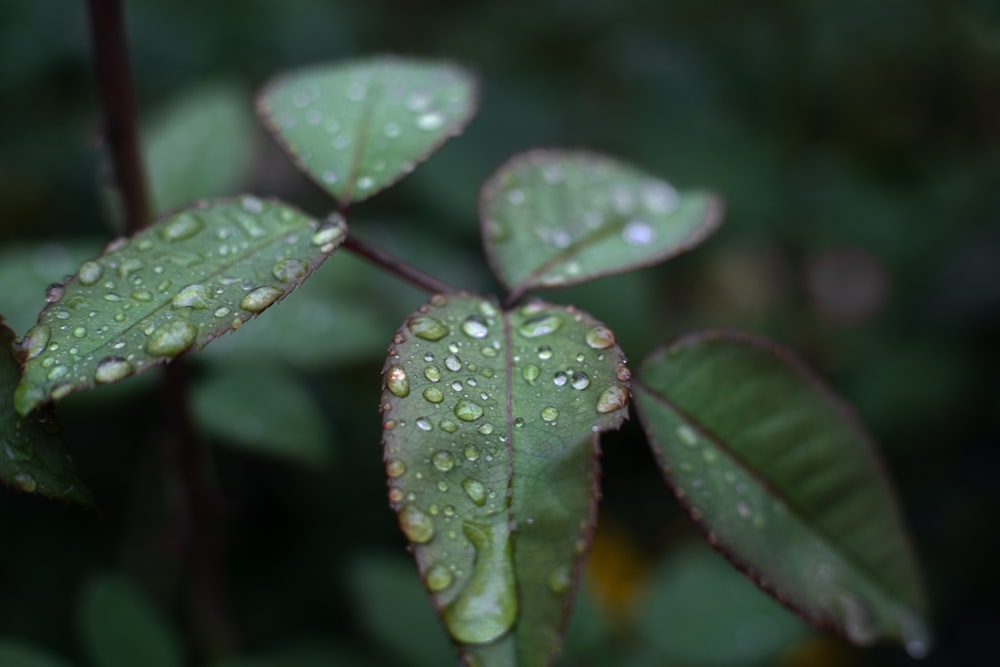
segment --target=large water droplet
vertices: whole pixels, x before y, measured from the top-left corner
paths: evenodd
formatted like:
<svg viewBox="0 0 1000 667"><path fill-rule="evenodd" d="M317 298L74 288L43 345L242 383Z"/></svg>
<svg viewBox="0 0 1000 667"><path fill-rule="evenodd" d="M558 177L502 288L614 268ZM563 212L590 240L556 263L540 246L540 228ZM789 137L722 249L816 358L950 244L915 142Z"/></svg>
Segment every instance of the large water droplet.
<svg viewBox="0 0 1000 667"><path fill-rule="evenodd" d="M271 286L264 286L254 289L245 295L240 304L240 308L249 312L256 313L261 312L271 305L285 293L282 290Z"/></svg>
<svg viewBox="0 0 1000 667"><path fill-rule="evenodd" d="M408 396L410 391L410 387L409 380L405 371L400 365L392 365L387 369L386 376L386 386L389 391L396 396L402 398Z"/></svg>
<svg viewBox="0 0 1000 667"><path fill-rule="evenodd" d="M470 400L463 399L458 401L454 409L455 415L463 421L470 422L474 421L482 417L484 413L482 406Z"/></svg>
<svg viewBox="0 0 1000 667"><path fill-rule="evenodd" d="M558 330L562 325L562 319L555 314L549 314L530 319L521 324L518 331L521 336L528 338L534 338L544 336L552 333Z"/></svg>
<svg viewBox="0 0 1000 667"><path fill-rule="evenodd" d="M438 425L440 429L448 433L453 433L457 430L458 426L450 420L446 419L442 419Z"/></svg>
<svg viewBox="0 0 1000 667"><path fill-rule="evenodd" d="M37 481L30 474L21 472L14 475L14 481L20 490L27 493L33 493L38 489Z"/></svg>
<svg viewBox="0 0 1000 667"><path fill-rule="evenodd" d="M585 336L586 343L592 348L597 349L605 349L611 347L615 342L615 337L612 331L603 325L596 325L588 330Z"/></svg>
<svg viewBox="0 0 1000 667"><path fill-rule="evenodd" d="M690 447L695 447L698 443L698 437L694 430L689 425L682 425L677 427L676 432L681 441L686 445Z"/></svg>
<svg viewBox="0 0 1000 667"><path fill-rule="evenodd" d="M540 374L542 370L537 365L529 364L523 368L522 373L523 377L529 384L533 384Z"/></svg>
<svg viewBox="0 0 1000 667"><path fill-rule="evenodd" d="M541 410L540 414L542 419L547 422L553 422L557 419L559 414L558 409L553 406L547 406Z"/></svg>
<svg viewBox="0 0 1000 667"><path fill-rule="evenodd" d="M51 337L51 331L48 325L40 324L31 328L26 334L22 343L22 347L26 353L27 359L32 359L38 357L46 349Z"/></svg>
<svg viewBox="0 0 1000 667"><path fill-rule="evenodd" d="M647 222L640 220L634 220L626 224L622 231L622 237L625 242L631 245L639 246L643 246L647 245L653 241L655 237L655 229Z"/></svg>
<svg viewBox="0 0 1000 667"><path fill-rule="evenodd" d="M462 323L461 327L463 332L470 337L480 339L486 337L489 332L487 325L483 318L477 315L471 315Z"/></svg>
<svg viewBox="0 0 1000 667"><path fill-rule="evenodd" d="M406 467L405 463L397 459L387 461L386 468L387 475L391 478L397 478L402 476L406 471Z"/></svg>
<svg viewBox="0 0 1000 667"><path fill-rule="evenodd" d="M199 284L190 284L181 289L172 300L171 305L175 308L190 307L197 310L207 309L209 306L209 294L206 286Z"/></svg>
<svg viewBox="0 0 1000 667"><path fill-rule="evenodd" d="M452 604L445 608L442 615L449 632L456 641L468 644L491 642L509 631L517 617L517 600L514 577L511 542L506 520L487 525L466 520L463 524L463 533L476 550L473 571L468 581Z"/></svg>
<svg viewBox="0 0 1000 667"><path fill-rule="evenodd" d="M553 569L550 573L547 582L549 589L554 593L561 594L567 591L570 587L572 583L570 567L566 564L562 564Z"/></svg>
<svg viewBox="0 0 1000 667"><path fill-rule="evenodd" d="M162 239L166 241L179 241L193 237L196 234L203 228L203 224L201 220L193 214L184 212L180 214L169 221L160 228L159 233Z"/></svg>
<svg viewBox="0 0 1000 667"><path fill-rule="evenodd" d="M597 401L596 406L597 413L608 413L622 408L626 406L628 402L628 394L624 387L616 384L613 384L602 392Z"/></svg>
<svg viewBox="0 0 1000 667"><path fill-rule="evenodd" d="M464 450L464 454L465 458L469 461L476 461L479 457L479 450L475 446L471 445L467 445Z"/></svg>
<svg viewBox="0 0 1000 667"><path fill-rule="evenodd" d="M454 355L449 355L445 360L445 365L448 370L455 372L461 370L462 366L462 362L458 357Z"/></svg>
<svg viewBox="0 0 1000 667"><path fill-rule="evenodd" d="M103 275L103 269L102 265L94 261L86 261L81 266L78 273L78 278L82 285L89 286L94 285L100 280Z"/></svg>
<svg viewBox="0 0 1000 667"><path fill-rule="evenodd" d="M433 454L432 461L434 467L443 472L451 470L454 465L454 457L448 451L440 450Z"/></svg>
<svg viewBox="0 0 1000 667"><path fill-rule="evenodd" d="M468 496L476 505L481 506L485 505L486 495L486 491L482 482L472 478L467 478L462 483L462 487Z"/></svg>
<svg viewBox="0 0 1000 667"><path fill-rule="evenodd" d="M274 277L280 281L288 283L302 280L308 274L308 266L307 262L292 258L282 260L275 265L272 270Z"/></svg>
<svg viewBox="0 0 1000 667"><path fill-rule="evenodd" d="M860 645L866 645L874 642L878 635L878 628L871 611L862 600L848 593L842 593L835 598L841 614L841 621L844 632L853 643Z"/></svg>
<svg viewBox="0 0 1000 667"><path fill-rule="evenodd" d="M423 393L423 397L428 401L435 404L440 403L444 400L444 395L442 391L436 387L431 386L424 389Z"/></svg>
<svg viewBox="0 0 1000 667"><path fill-rule="evenodd" d="M450 570L444 565L437 563L429 567L425 575L425 580L428 590L432 592L438 592L447 589L453 582L453 576Z"/></svg>
<svg viewBox="0 0 1000 667"><path fill-rule="evenodd" d="M428 316L416 316L409 319L407 323L408 329L416 336L425 340L431 341L435 341L439 340L450 333L449 329L438 319Z"/></svg>
<svg viewBox="0 0 1000 667"><path fill-rule="evenodd" d="M413 505L406 505L399 513L399 518L400 526L406 536L411 542L418 543L424 543L428 542L433 538L434 532L434 527L432 519L422 511Z"/></svg>
<svg viewBox="0 0 1000 667"><path fill-rule="evenodd" d="M590 384L590 380L587 374L581 371L576 371L573 375L571 385L575 390L582 390L587 388Z"/></svg>
<svg viewBox="0 0 1000 667"><path fill-rule="evenodd" d="M553 382L557 387L561 387L566 385L569 379L567 375L563 371L558 371L553 378Z"/></svg>
<svg viewBox="0 0 1000 667"><path fill-rule="evenodd" d="M431 422L428 418L424 417L420 417L416 419L415 424L419 429L426 432L433 430L433 426Z"/></svg>
<svg viewBox="0 0 1000 667"><path fill-rule="evenodd" d="M427 131L438 129L445 123L445 116L439 112L431 111L430 112L424 113L417 117L416 124L419 129Z"/></svg>
<svg viewBox="0 0 1000 667"><path fill-rule="evenodd" d="M65 286L60 283L51 283L46 289L45 298L46 302L51 304L60 301L65 293Z"/></svg>
<svg viewBox="0 0 1000 667"><path fill-rule="evenodd" d="M187 350L195 341L197 334L197 326L185 321L174 321L156 328L150 335L145 347L148 354L155 356L175 356Z"/></svg>
<svg viewBox="0 0 1000 667"><path fill-rule="evenodd" d="M432 365L425 368L424 374L427 379L432 382L436 382L440 381L441 377L440 369L436 366Z"/></svg>
<svg viewBox="0 0 1000 667"><path fill-rule="evenodd" d="M100 383L111 383L119 381L130 375L134 372L134 368L131 363L122 357L118 356L111 356L105 358L98 363L95 373L95 382Z"/></svg>
<svg viewBox="0 0 1000 667"><path fill-rule="evenodd" d="M314 246L318 246L325 252L333 251L335 242L339 240L345 236L345 230L343 226L339 224L325 224L318 229L312 237L311 241Z"/></svg>

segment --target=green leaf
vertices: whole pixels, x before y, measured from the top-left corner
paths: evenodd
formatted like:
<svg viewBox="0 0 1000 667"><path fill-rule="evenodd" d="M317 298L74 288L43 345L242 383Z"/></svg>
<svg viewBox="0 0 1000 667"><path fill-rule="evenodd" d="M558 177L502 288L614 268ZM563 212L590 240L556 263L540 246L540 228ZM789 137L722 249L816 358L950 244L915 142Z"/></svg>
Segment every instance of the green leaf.
<svg viewBox="0 0 1000 667"><path fill-rule="evenodd" d="M93 667L180 667L183 663L178 640L157 609L125 578L117 575L106 575L92 579L84 589L78 611L83 645Z"/></svg>
<svg viewBox="0 0 1000 667"><path fill-rule="evenodd" d="M285 204L244 196L239 199L202 202L166 217L129 239L119 239L109 244L100 257L83 263L74 277L49 289L46 307L22 342L27 358L14 402L19 413L26 414L39 404L100 383L115 382L194 348L201 348L217 336L238 327L297 287L339 244L347 233L342 218L330 219L324 226Z"/></svg>
<svg viewBox="0 0 1000 667"><path fill-rule="evenodd" d="M714 196L703 192L678 193L671 185L648 174L607 157L589 152L558 150L535 150L516 156L501 167L484 185L480 200L480 217L486 253L496 274L510 291L512 300L531 288L569 285L662 262L668 258L695 247L721 224L722 203Z"/></svg>
<svg viewBox="0 0 1000 667"><path fill-rule="evenodd" d="M926 654L929 640L922 619L924 599L913 552L870 439L843 404L786 351L768 342L729 332L691 335L656 353L643 363L635 389L636 404L653 446L676 493L713 544L762 587L817 626L832 626L858 645L884 638L899 638L913 656Z"/></svg>
<svg viewBox="0 0 1000 667"><path fill-rule="evenodd" d="M294 461L312 467L324 466L330 462L332 436L327 424L309 392L290 374L279 367L258 363L252 368L220 368L195 384L191 395L192 415L201 429L232 446Z"/></svg>
<svg viewBox="0 0 1000 667"><path fill-rule="evenodd" d="M440 625L420 584L413 576L412 564L405 558L366 552L354 558L347 568L348 585L351 590L358 623L379 646L392 656L394 665L408 665L412 667L432 667L455 664L456 655Z"/></svg>
<svg viewBox="0 0 1000 667"><path fill-rule="evenodd" d="M344 205L364 200L391 185L407 174L447 139L460 133L475 112L476 83L467 72L451 64L381 57L303 70L282 77L269 85L259 97L258 108L268 127L303 171Z"/></svg>
<svg viewBox="0 0 1000 667"><path fill-rule="evenodd" d="M52 654L47 651L16 640L0 638L0 665L7 667L69 667L70 664L61 658Z"/></svg>
<svg viewBox="0 0 1000 667"><path fill-rule="evenodd" d="M386 363L382 410L390 501L413 548L419 570L448 630L467 656L482 665L545 664L556 651L594 523L597 494L596 452L600 432L619 426L627 411L628 371L610 330L577 310L535 302L505 313L483 298L465 295L437 296L411 316L397 334Z"/></svg>
<svg viewBox="0 0 1000 667"><path fill-rule="evenodd" d="M253 117L249 109L249 97L238 87L228 84L214 83L193 89L156 113L150 121L144 134L146 171L154 210L160 214L200 198L232 194L246 174L246 166L251 160L255 136Z"/></svg>
<svg viewBox="0 0 1000 667"><path fill-rule="evenodd" d="M808 632L808 627L777 603L764 595L716 554L703 547L686 549L672 557L655 577L646 594L638 625L640 636L673 664L684 664L741 667L778 664L780 654Z"/></svg>
<svg viewBox="0 0 1000 667"><path fill-rule="evenodd" d="M14 410L13 394L20 377L20 369L13 352L14 334L0 319L0 446L0 483L27 493L36 493L52 498L57 498L87 506L93 506L93 498L78 476L59 434L60 427L51 409L44 409L22 418Z"/></svg>

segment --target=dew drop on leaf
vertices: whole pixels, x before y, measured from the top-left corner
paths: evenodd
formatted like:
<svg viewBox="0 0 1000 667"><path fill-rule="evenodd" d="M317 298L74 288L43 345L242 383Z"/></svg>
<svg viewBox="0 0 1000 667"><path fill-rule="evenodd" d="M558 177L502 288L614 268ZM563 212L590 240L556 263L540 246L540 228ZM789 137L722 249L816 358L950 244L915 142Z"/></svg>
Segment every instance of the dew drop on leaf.
<svg viewBox="0 0 1000 667"><path fill-rule="evenodd" d="M422 511L413 505L406 505L399 513L399 518L400 526L407 538L414 543L425 543L430 541L434 535L434 525L432 519Z"/></svg>
<svg viewBox="0 0 1000 667"><path fill-rule="evenodd" d="M483 416L484 412L483 408L477 402L464 399L457 402L454 411L455 415L462 421L471 422L477 420Z"/></svg>
<svg viewBox="0 0 1000 667"><path fill-rule="evenodd" d="M467 335L473 338L480 339L486 337L489 331L484 319L477 315L471 315L461 325L462 331Z"/></svg>
<svg viewBox="0 0 1000 667"><path fill-rule="evenodd" d="M454 465L454 457L449 452L442 450L438 450L432 457L432 462L435 468L443 472L451 470Z"/></svg>
<svg viewBox="0 0 1000 667"><path fill-rule="evenodd" d="M203 227L202 221L192 213L182 213L160 228L159 234L164 241L181 241L192 237L200 231Z"/></svg>
<svg viewBox="0 0 1000 667"><path fill-rule="evenodd" d="M552 406L547 406L541 410L540 414L542 419L547 422L553 422L557 419L559 414L558 409Z"/></svg>
<svg viewBox="0 0 1000 667"><path fill-rule="evenodd" d="M180 321L175 321L163 325L155 329L150 335L145 347L148 354L155 356L175 356L187 350L195 341L197 334L197 327L188 322Z"/></svg>
<svg viewBox="0 0 1000 667"><path fill-rule="evenodd" d="M432 342L439 340L450 333L450 330L438 319L428 316L417 316L410 319L407 323L407 327L415 336Z"/></svg>
<svg viewBox="0 0 1000 667"><path fill-rule="evenodd" d="M96 284L101 278L103 274L103 267L98 262L88 261L82 264L78 272L78 278L82 285L89 286Z"/></svg>
<svg viewBox="0 0 1000 667"><path fill-rule="evenodd" d="M246 294L240 303L240 308L249 312L256 313L260 313L275 302L279 298L285 293L278 288L267 286L263 286L255 289Z"/></svg>
<svg viewBox="0 0 1000 667"><path fill-rule="evenodd" d="M401 398L408 396L410 392L410 387L409 380L405 371L400 365L392 365L387 369L386 376L386 385L388 390L394 395Z"/></svg>
<svg viewBox="0 0 1000 667"><path fill-rule="evenodd" d="M444 400L444 395L442 391L436 387L431 386L424 389L423 393L423 397L428 401L435 404L440 403Z"/></svg>
<svg viewBox="0 0 1000 667"><path fill-rule="evenodd" d="M274 277L280 281L288 283L302 280L308 274L308 266L306 262L292 258L282 260L275 265L272 270Z"/></svg>
<svg viewBox="0 0 1000 667"><path fill-rule="evenodd" d="M610 347L615 344L615 337L612 331L604 326L598 325L589 329L585 335L587 345L595 349L605 349Z"/></svg>
<svg viewBox="0 0 1000 667"><path fill-rule="evenodd" d="M48 325L43 324L39 324L30 329L25 336L22 346L26 353L28 359L32 359L38 357L46 348L49 342L51 335L51 331Z"/></svg>
<svg viewBox="0 0 1000 667"><path fill-rule="evenodd" d="M518 331L521 336L528 338L535 338L551 334L558 330L562 325L562 320L559 316L550 314L541 316L527 320L519 326Z"/></svg>
<svg viewBox="0 0 1000 667"><path fill-rule="evenodd" d="M184 287L176 294L171 303L174 308L190 307L197 310L207 309L209 306L209 295L206 286L199 284L192 284Z"/></svg>
<svg viewBox="0 0 1000 667"><path fill-rule="evenodd" d="M432 592L438 592L447 589L453 582L453 575L447 567L439 563L435 563L426 572L425 579L428 590Z"/></svg>
<svg viewBox="0 0 1000 667"><path fill-rule="evenodd" d="M471 478L467 478L462 483L462 487L468 496L476 505L481 506L485 505L486 495L485 486L478 480Z"/></svg>
<svg viewBox="0 0 1000 667"><path fill-rule="evenodd" d="M387 475L391 478L397 478L402 476L406 471L405 463L396 459L389 460L386 465L386 469Z"/></svg>
<svg viewBox="0 0 1000 667"><path fill-rule="evenodd" d="M617 384L613 384L602 392L597 401L596 406L597 413L608 413L622 408L626 406L628 401L628 394L624 387Z"/></svg>
<svg viewBox="0 0 1000 667"><path fill-rule="evenodd" d="M111 383L119 381L132 374L135 370L131 363L122 357L118 356L110 356L100 361L97 366L95 373L95 382L100 383Z"/></svg>

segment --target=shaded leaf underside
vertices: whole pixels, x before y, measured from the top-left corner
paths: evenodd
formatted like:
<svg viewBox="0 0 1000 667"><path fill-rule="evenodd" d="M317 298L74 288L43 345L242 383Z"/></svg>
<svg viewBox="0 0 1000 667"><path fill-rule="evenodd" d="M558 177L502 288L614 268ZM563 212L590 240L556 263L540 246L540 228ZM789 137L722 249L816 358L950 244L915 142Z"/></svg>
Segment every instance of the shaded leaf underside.
<svg viewBox="0 0 1000 667"><path fill-rule="evenodd" d="M450 633L467 657L485 665L544 665L556 649L593 524L596 501L596 451L599 432L617 427L624 417L628 398L628 371L611 332L581 311L536 302L507 313L477 296L438 296L408 319L395 338L387 360L383 398L385 452L390 501L413 548L420 573Z"/></svg>
<svg viewBox="0 0 1000 667"><path fill-rule="evenodd" d="M676 494L715 545L765 589L818 625L835 627L856 643L866 644L881 638L901 638L911 655L924 654L928 641L921 616L925 604L912 550L895 507L895 501L868 439L843 406L787 353L770 343L726 332L690 336L651 356L642 366L635 388L636 405L653 447Z"/></svg>

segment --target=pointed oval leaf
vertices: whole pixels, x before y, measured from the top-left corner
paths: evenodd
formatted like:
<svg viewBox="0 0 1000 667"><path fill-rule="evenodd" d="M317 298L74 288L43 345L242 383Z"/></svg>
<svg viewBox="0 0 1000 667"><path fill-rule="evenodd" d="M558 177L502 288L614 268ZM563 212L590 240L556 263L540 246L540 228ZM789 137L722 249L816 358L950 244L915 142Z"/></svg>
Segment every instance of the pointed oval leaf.
<svg viewBox="0 0 1000 667"><path fill-rule="evenodd" d="M671 486L710 540L762 587L816 625L834 627L855 643L867 644L881 638L899 638L913 656L925 654L929 641L922 620L924 599L913 553L888 482L884 476L870 440L843 404L789 353L771 343L732 332L713 332L689 336L655 353L642 364L635 390L637 409Z"/></svg>
<svg viewBox="0 0 1000 667"><path fill-rule="evenodd" d="M23 492L40 494L52 498L57 498L87 506L93 506L92 496L79 478L59 433L60 427L52 410L44 409L24 417L19 416L14 408L13 396L20 377L20 368L13 351L15 335L0 319L0 483Z"/></svg>
<svg viewBox="0 0 1000 667"><path fill-rule="evenodd" d="M668 183L611 158L589 152L543 149L517 155L505 164L484 184L480 199L480 216L484 246L493 270L514 297L531 288L564 286L655 264L696 246L721 224L722 201L705 192L678 192Z"/></svg>
<svg viewBox="0 0 1000 667"><path fill-rule="evenodd" d="M411 316L395 336L386 364L382 411L390 502L414 551L420 573L450 633L466 655L482 665L547 663L556 650L595 519L597 480L596 452L599 432L618 427L626 413L629 380L623 357L609 329L576 309L535 302L505 313L489 301L472 295L437 296Z"/></svg>
<svg viewBox="0 0 1000 667"><path fill-rule="evenodd" d="M339 215L323 225L286 204L245 196L238 199L202 202L168 216L129 239L118 239L107 246L101 256L84 263L66 283L50 286L46 307L22 342L27 357L15 396L16 409L24 415L39 404L100 383L116 382L160 362L168 361L191 348L199 348L225 332L234 330L296 288L343 240L347 227Z"/></svg>
<svg viewBox="0 0 1000 667"><path fill-rule="evenodd" d="M258 110L270 130L302 170L344 205L365 200L405 176L447 139L460 133L475 112L476 82L464 69L445 63L382 57L308 69L281 77L263 90L258 101Z"/></svg>

